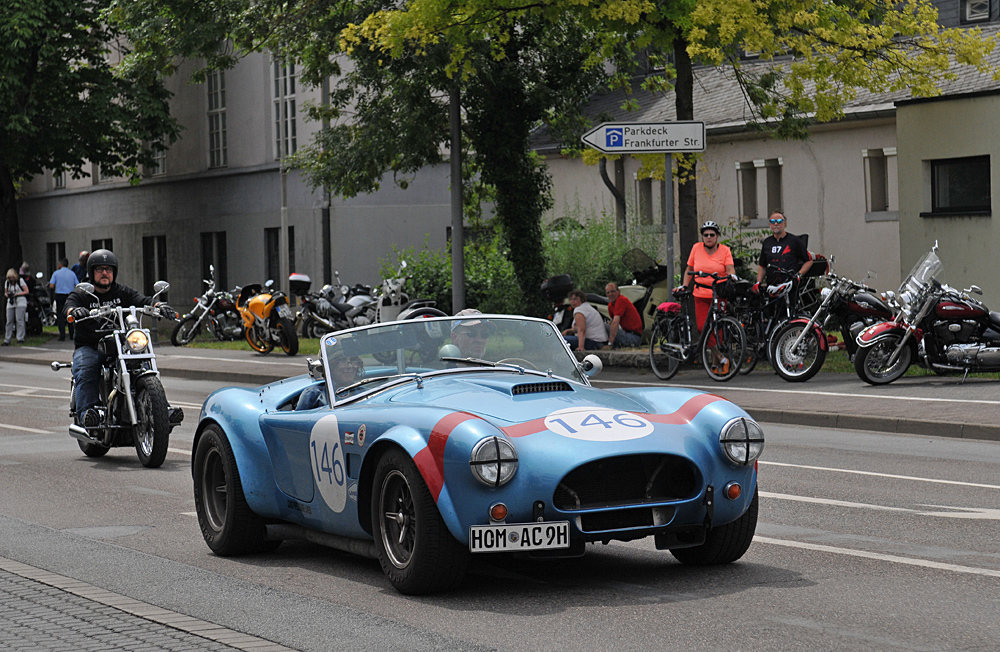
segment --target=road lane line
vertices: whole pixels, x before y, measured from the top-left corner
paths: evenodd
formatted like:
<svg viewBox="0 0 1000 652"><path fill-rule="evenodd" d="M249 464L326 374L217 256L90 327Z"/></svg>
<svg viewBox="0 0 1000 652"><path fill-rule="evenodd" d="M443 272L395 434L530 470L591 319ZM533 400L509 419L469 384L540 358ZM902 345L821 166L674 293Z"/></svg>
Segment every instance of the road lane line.
<svg viewBox="0 0 1000 652"><path fill-rule="evenodd" d="M858 508L886 511L891 511L911 513L916 513L913 509L852 502L836 500L784 494L762 491L758 490L761 497L784 500L843 507Z"/></svg>
<svg viewBox="0 0 1000 652"><path fill-rule="evenodd" d="M921 516L932 516L952 518L991 520L1000 520L1000 509L962 507L924 504L920 507L943 509L952 511L932 511L853 502L837 500L759 491L760 496L767 498L841 507L910 513Z"/></svg>
<svg viewBox="0 0 1000 652"><path fill-rule="evenodd" d="M765 461L759 461L757 464L798 468L813 470L844 473L888 478L933 483L1000 490L1000 485L996 485L928 478L871 472L856 470L793 464Z"/></svg>
<svg viewBox="0 0 1000 652"><path fill-rule="evenodd" d="M853 549L835 547L831 546L779 539L769 537L755 536L753 541L762 543L806 550L830 553L927 568L969 574L1000 578L1000 570L971 567L945 563Z"/></svg>
<svg viewBox="0 0 1000 652"><path fill-rule="evenodd" d="M49 431L25 427L8 424L4 424L0 423L0 430L5 429L10 429L22 431L35 434L53 434Z"/></svg>
<svg viewBox="0 0 1000 652"><path fill-rule="evenodd" d="M1000 400L959 399L927 397L887 396L877 395L833 392L802 390L740 387L736 386L725 386L725 390L752 392L763 392L811 396L831 396L836 397L931 402L980 404L991 405L1000 405ZM647 382L607 380L594 379L591 383L617 384L635 386L659 386L677 388L681 387L708 391L716 394L721 388L717 385L709 386L687 384L675 385L661 385Z"/></svg>

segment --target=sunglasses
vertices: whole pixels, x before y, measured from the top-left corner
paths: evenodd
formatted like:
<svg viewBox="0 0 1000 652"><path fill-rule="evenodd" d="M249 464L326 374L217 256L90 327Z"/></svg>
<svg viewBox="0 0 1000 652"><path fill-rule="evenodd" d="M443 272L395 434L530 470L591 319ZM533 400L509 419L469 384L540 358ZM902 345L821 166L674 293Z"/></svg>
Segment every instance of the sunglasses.
<svg viewBox="0 0 1000 652"><path fill-rule="evenodd" d="M468 328L461 331L465 336L474 339L487 339L489 336L488 329L484 328L480 328L474 329Z"/></svg>
<svg viewBox="0 0 1000 652"><path fill-rule="evenodd" d="M784 222L784 221L783 217L782 219L771 219L768 221L772 224L780 224Z"/></svg>
<svg viewBox="0 0 1000 652"><path fill-rule="evenodd" d="M718 233L712 232L711 231L702 233L703 238L704 237L718 237L719 235Z"/></svg>

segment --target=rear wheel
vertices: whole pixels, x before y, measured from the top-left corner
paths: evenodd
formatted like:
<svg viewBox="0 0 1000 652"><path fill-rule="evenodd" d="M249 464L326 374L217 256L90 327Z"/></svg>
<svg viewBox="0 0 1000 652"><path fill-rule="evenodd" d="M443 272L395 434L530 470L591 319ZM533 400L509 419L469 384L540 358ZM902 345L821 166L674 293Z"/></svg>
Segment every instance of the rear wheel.
<svg viewBox="0 0 1000 652"><path fill-rule="evenodd" d="M718 319L713 325L711 334L705 337L702 343L701 354L702 362L710 378L717 381L727 381L737 374L742 363L747 348L745 336L740 322L729 316Z"/></svg>
<svg viewBox="0 0 1000 652"><path fill-rule="evenodd" d="M200 331L200 326L195 316L188 316L177 323L172 332L171 337L171 342L173 346L180 346L187 345L196 338Z"/></svg>
<svg viewBox="0 0 1000 652"><path fill-rule="evenodd" d="M395 588L402 593L414 595L447 590L460 584L468 566L470 554L449 532L426 485L412 460L400 449L391 449L377 463L372 491L371 518L377 555L382 569Z"/></svg>
<svg viewBox="0 0 1000 652"><path fill-rule="evenodd" d="M805 324L799 323L792 323L784 326L774 335L774 348L775 354L773 363L775 370L780 377L789 382L803 382L815 376L822 367L827 353L824 347L824 342L820 339L825 337L818 329L814 327L804 334L798 346L793 346L802 333Z"/></svg>
<svg viewBox="0 0 1000 652"><path fill-rule="evenodd" d="M318 339L331 330L319 322L310 318L303 323L301 331L304 338L311 339Z"/></svg>
<svg viewBox="0 0 1000 652"><path fill-rule="evenodd" d="M877 341L871 345L860 348L855 356L854 365L856 372L861 379L873 385L888 384L902 376L911 364L912 356L912 349L909 345L902 349L894 364L890 365L889 361L893 353L900 343L901 335L891 335Z"/></svg>
<svg viewBox="0 0 1000 652"><path fill-rule="evenodd" d="M227 437L220 427L214 424L207 427L198 442L194 455L193 466L194 496L199 525L206 543L219 556L229 556L259 552L271 552L282 542L266 540L266 529L264 521L252 511L246 501L235 458Z"/></svg>
<svg viewBox="0 0 1000 652"><path fill-rule="evenodd" d="M747 511L736 521L722 526L713 528L707 532L706 541L701 545L687 548L671 549L671 554L682 563L690 565L714 565L730 563L742 557L750 546L755 533L758 515L758 495L755 490L754 496Z"/></svg>
<svg viewBox="0 0 1000 652"><path fill-rule="evenodd" d="M650 339L649 357L652 369L657 377L663 380L668 380L676 374L683 360L679 348L682 344L680 330L680 325L675 318L657 319L653 327Z"/></svg>
<svg viewBox="0 0 1000 652"><path fill-rule="evenodd" d="M293 356L297 354L299 349L299 341L294 324L289 318L279 318L276 325L276 329L279 345L286 355Z"/></svg>
<svg viewBox="0 0 1000 652"><path fill-rule="evenodd" d="M145 467L156 468L162 465L166 456L170 430L168 405L164 389L159 379L151 374L139 378L136 382L135 396L134 401L137 423L133 430L134 443L140 461Z"/></svg>

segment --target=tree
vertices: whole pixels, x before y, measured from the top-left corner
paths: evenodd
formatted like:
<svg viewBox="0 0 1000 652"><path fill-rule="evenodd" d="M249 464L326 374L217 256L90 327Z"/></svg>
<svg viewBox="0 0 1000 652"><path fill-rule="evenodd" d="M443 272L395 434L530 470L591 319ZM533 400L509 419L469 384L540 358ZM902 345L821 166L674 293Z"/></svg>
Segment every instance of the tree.
<svg viewBox="0 0 1000 652"><path fill-rule="evenodd" d="M162 140L175 140L178 126L169 116L169 94L154 71L112 65L125 51L121 33L102 19L102 12L108 3L104 0L5 0L0 7L0 268L18 267L23 259L16 202L18 184L32 176L54 171L68 171L75 179L85 175L84 162L97 163L110 174L139 179L141 165L152 162L152 152Z"/></svg>

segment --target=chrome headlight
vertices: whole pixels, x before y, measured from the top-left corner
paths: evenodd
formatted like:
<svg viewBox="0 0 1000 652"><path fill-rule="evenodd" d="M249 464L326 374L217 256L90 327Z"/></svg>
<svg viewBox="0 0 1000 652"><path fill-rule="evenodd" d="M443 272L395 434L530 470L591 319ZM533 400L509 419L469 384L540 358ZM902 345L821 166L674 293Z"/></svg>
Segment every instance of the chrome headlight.
<svg viewBox="0 0 1000 652"><path fill-rule="evenodd" d="M126 342L131 352L136 353L140 352L146 348L149 342L148 335L142 330L135 329L128 332L126 336Z"/></svg>
<svg viewBox="0 0 1000 652"><path fill-rule="evenodd" d="M820 295L823 300L824 300L831 294L832 290L828 287L823 287L820 291Z"/></svg>
<svg viewBox="0 0 1000 652"><path fill-rule="evenodd" d="M472 452L470 460L470 466L475 477L488 486L498 487L510 481L517 470L518 462L516 451L509 441L500 437L488 437L477 443Z"/></svg>
<svg viewBox="0 0 1000 652"><path fill-rule="evenodd" d="M763 430L753 419L742 417L731 419L723 428L720 435L720 444L727 458L737 465L748 465L757 460L762 453L764 442Z"/></svg>

